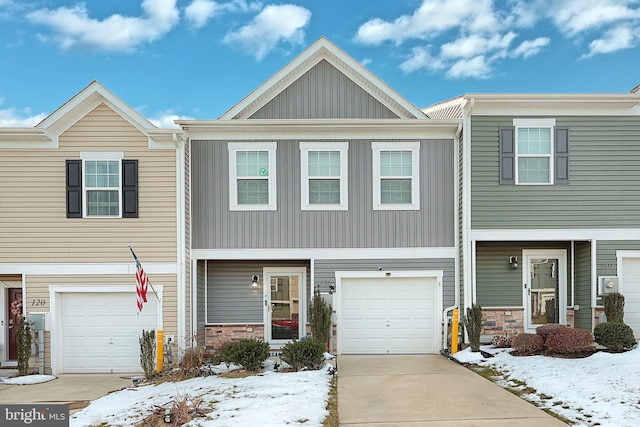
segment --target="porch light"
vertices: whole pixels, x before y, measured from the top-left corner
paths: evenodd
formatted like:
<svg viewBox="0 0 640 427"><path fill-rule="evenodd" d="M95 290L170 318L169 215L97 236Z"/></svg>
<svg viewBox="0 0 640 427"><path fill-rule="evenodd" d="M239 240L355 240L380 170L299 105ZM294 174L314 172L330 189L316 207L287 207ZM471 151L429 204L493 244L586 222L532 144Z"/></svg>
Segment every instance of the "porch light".
<svg viewBox="0 0 640 427"><path fill-rule="evenodd" d="M510 256L509 262L513 270L517 270L518 266L518 260L517 256Z"/></svg>
<svg viewBox="0 0 640 427"><path fill-rule="evenodd" d="M254 289L258 289L259 285L259 276L257 275L252 275L251 280L251 288Z"/></svg>

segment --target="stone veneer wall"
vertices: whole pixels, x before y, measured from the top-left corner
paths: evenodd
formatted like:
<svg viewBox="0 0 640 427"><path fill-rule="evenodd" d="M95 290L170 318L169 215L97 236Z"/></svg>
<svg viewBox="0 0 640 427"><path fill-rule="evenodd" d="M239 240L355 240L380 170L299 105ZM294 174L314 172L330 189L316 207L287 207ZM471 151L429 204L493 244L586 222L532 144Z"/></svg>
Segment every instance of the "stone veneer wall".
<svg viewBox="0 0 640 427"><path fill-rule="evenodd" d="M247 338L264 338L264 325L260 324L239 324L237 325L210 325L205 327L205 345L208 350L219 350L226 344Z"/></svg>
<svg viewBox="0 0 640 427"><path fill-rule="evenodd" d="M514 335L520 333L524 333L524 308L483 308L481 339L482 342L490 342L494 335ZM574 308L567 308L566 321L567 326L574 326Z"/></svg>

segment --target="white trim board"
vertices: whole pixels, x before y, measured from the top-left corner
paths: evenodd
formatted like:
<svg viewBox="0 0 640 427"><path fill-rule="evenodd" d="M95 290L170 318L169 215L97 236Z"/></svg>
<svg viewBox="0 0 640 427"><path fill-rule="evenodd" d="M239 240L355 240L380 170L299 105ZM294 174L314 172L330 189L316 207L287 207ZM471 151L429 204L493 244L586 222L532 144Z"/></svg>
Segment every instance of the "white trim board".
<svg viewBox="0 0 640 427"><path fill-rule="evenodd" d="M14 263L0 264L0 274L48 275L133 275L136 271L136 267L135 262L131 263L81 263L77 264L67 263ZM155 263L151 262L147 263L143 262L143 266L147 274L177 274L178 270L177 263Z"/></svg>
<svg viewBox="0 0 640 427"><path fill-rule="evenodd" d="M245 260L256 259L370 259L435 258L455 258L458 250L454 247L444 247L440 248L370 248L366 249L356 248L316 248L274 249L270 248L260 249L191 249L191 259Z"/></svg>
<svg viewBox="0 0 640 427"><path fill-rule="evenodd" d="M573 240L640 240L640 229L634 228L628 229L487 229L473 230L469 231L469 239L479 241L509 241L532 240L564 241Z"/></svg>

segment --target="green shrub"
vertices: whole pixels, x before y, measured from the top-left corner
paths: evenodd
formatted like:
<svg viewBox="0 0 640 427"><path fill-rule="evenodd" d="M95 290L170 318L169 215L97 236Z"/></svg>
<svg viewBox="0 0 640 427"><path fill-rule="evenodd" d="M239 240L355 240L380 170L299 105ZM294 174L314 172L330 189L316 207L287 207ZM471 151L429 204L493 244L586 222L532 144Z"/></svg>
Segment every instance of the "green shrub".
<svg viewBox="0 0 640 427"><path fill-rule="evenodd" d="M222 360L241 366L248 371L259 371L261 368L263 363L269 356L269 344L260 339L254 338L244 339L226 345L222 350Z"/></svg>
<svg viewBox="0 0 640 427"><path fill-rule="evenodd" d="M548 324L542 325L536 328L536 332L537 334L542 336L543 340L546 340L549 335L554 332L561 329L567 328L568 326L562 324L554 323L550 323Z"/></svg>
<svg viewBox="0 0 640 427"><path fill-rule="evenodd" d="M625 299L623 295L617 292L609 294L604 297L604 311L608 322L624 322L624 311Z"/></svg>
<svg viewBox="0 0 640 427"><path fill-rule="evenodd" d="M464 318L464 323L469 339L470 346L472 352L480 352L480 340L482 325L482 307L478 304L473 304L472 307L468 307L466 313L467 314Z"/></svg>
<svg viewBox="0 0 640 427"><path fill-rule="evenodd" d="M544 341L541 335L535 334L522 333L515 336L512 341L512 346L514 349L514 353L521 356L534 355L541 354L544 350Z"/></svg>
<svg viewBox="0 0 640 427"><path fill-rule="evenodd" d="M140 360L141 366L145 374L146 379L149 379L153 377L155 373L156 345L155 330L145 331L143 329L141 338L139 338L140 350Z"/></svg>
<svg viewBox="0 0 640 427"><path fill-rule="evenodd" d="M29 368L29 360L31 356L32 336L31 328L27 322L25 317L21 317L18 323L16 336L16 340L18 355L18 371L19 375L27 375Z"/></svg>
<svg viewBox="0 0 640 427"><path fill-rule="evenodd" d="M631 327L622 322L605 322L597 325L594 330L595 341L601 345L612 351L617 352L629 350L637 344L633 331Z"/></svg>
<svg viewBox="0 0 640 427"><path fill-rule="evenodd" d="M295 340L284 345L281 350L281 360L291 366L296 371L305 368L313 370L319 370L324 364L324 358L325 344L319 341L311 339L303 339L299 341Z"/></svg>
<svg viewBox="0 0 640 427"><path fill-rule="evenodd" d="M546 351L550 354L581 354L587 352L593 352L595 349L593 336L591 332L583 329L569 328L561 328L548 336L545 342Z"/></svg>
<svg viewBox="0 0 640 427"><path fill-rule="evenodd" d="M309 309L308 311L311 334L313 339L323 343L326 348L332 325L332 318L331 320L332 311L331 307L320 294L318 289L316 291L313 298L309 305Z"/></svg>

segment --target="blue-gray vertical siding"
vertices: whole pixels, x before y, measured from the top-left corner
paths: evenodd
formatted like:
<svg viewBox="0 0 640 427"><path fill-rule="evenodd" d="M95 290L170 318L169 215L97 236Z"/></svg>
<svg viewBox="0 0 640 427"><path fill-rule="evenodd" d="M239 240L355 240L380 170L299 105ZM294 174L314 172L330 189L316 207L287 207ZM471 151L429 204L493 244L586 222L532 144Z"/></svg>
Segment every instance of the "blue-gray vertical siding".
<svg viewBox="0 0 640 427"><path fill-rule="evenodd" d="M471 140L472 172L472 228L479 229L619 228L640 228L640 198L637 191L640 186L640 120L636 117L556 117L556 126L569 127L569 185L499 185L499 127L512 125L513 117L473 116L472 121Z"/></svg>
<svg viewBox="0 0 640 427"><path fill-rule="evenodd" d="M206 292L206 261L200 260L197 263L196 290L197 299L196 302L196 315L197 331L202 331L206 323L206 302L205 298Z"/></svg>
<svg viewBox="0 0 640 427"><path fill-rule="evenodd" d="M322 60L262 107L249 117L252 119L305 119L328 118L399 118L396 114L325 60Z"/></svg>
<svg viewBox="0 0 640 427"><path fill-rule="evenodd" d="M229 161L227 141L192 141L192 209L191 216L193 249L254 248L357 248L454 247L456 222L455 201L455 148L452 140L422 140L420 154L420 211L374 211L372 199L372 159L371 140L349 140L348 165L348 211L301 211L299 140L279 140L277 144L277 211L229 211Z"/></svg>
<svg viewBox="0 0 640 427"><path fill-rule="evenodd" d="M399 270L443 270L443 308L454 305L455 279L455 263L454 259L378 259L356 260L334 259L330 260L324 259L322 260L315 260L314 264L315 268L315 286L319 288L322 293L329 292L329 286L336 284L335 271L377 271L379 267L390 271ZM392 288L388 292L393 292Z"/></svg>

